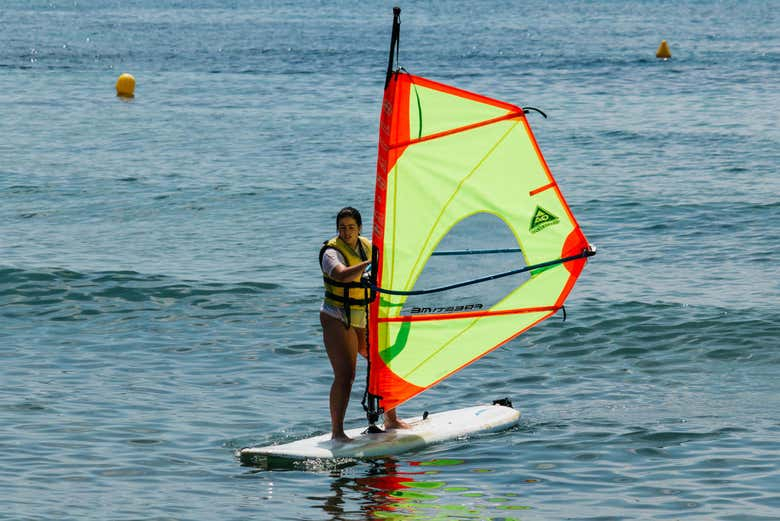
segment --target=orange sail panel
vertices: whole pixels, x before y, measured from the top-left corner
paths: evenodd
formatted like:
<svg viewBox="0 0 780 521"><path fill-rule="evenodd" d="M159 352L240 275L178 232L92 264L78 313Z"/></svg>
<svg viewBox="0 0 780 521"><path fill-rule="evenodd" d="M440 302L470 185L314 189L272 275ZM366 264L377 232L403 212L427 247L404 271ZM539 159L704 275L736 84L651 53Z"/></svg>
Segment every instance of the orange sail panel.
<svg viewBox="0 0 780 521"><path fill-rule="evenodd" d="M371 305L369 321L370 362L368 393L378 398L382 410L394 408L555 313L561 307L586 262L584 257L534 269L524 279L507 278L502 282L500 295L489 304L456 303L439 307L417 307L410 305L409 296L441 242L459 223L483 214L500 223L523 256L517 258L528 267L580 254L589 246L548 168L520 107L396 70L386 88L381 113L372 241L379 258L373 267L377 287L399 293L381 293ZM451 282L462 280L463 273L451 273Z"/></svg>

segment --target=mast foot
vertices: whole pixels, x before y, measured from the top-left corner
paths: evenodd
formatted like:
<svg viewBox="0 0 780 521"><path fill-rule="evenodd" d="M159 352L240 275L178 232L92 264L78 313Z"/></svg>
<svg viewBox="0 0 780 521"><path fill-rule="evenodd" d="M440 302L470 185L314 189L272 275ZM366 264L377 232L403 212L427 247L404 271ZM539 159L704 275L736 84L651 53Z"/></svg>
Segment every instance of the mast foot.
<svg viewBox="0 0 780 521"><path fill-rule="evenodd" d="M380 428L376 425L374 424L370 424L364 432L364 434L375 434L384 433L385 431Z"/></svg>

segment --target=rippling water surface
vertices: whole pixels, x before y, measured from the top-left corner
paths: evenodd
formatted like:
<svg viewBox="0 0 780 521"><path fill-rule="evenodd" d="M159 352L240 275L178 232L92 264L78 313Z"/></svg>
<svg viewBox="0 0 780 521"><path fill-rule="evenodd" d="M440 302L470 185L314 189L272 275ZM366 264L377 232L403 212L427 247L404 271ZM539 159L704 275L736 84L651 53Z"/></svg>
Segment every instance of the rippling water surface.
<svg viewBox="0 0 780 521"><path fill-rule="evenodd" d="M383 461L314 461L268 469L242 467L233 453L245 445L279 443L328 431L327 394L332 376L321 343L317 314L321 291L316 259L319 243L332 234L335 210L348 203L371 215L377 128L392 5L351 2L93 2L5 2L0 15L0 491L0 519L598 519L770 520L780 518L780 286L778 282L780 195L777 167L780 159L777 10L774 2L562 2L546 6L493 2L402 5L401 64L414 73L545 111L551 118L529 117L542 149L585 233L599 248L567 303L568 319L553 318L402 407L403 414L462 407L509 395L523 414L519 427L506 432L448 443ZM133 101L115 99L112 85L121 71L134 74L138 82ZM347 419L350 427L361 426L362 366ZM661 39L668 40L674 58L664 63L653 56Z"/></svg>

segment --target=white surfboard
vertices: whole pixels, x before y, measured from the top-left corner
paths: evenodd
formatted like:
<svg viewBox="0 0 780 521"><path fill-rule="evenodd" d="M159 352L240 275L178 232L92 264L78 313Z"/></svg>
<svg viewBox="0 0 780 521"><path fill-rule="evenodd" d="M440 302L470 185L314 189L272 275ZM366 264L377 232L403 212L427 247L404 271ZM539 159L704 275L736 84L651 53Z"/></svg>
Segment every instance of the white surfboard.
<svg viewBox="0 0 780 521"><path fill-rule="evenodd" d="M393 430L374 434L364 433L365 428L350 429L345 432L353 440L349 442L332 441L330 433L285 444L241 449L238 454L244 464L266 464L269 457L292 459L371 458L394 455L440 442L474 434L500 431L516 425L520 417L520 412L510 407L499 405L482 405L430 414L424 419L420 417L405 420L412 428Z"/></svg>

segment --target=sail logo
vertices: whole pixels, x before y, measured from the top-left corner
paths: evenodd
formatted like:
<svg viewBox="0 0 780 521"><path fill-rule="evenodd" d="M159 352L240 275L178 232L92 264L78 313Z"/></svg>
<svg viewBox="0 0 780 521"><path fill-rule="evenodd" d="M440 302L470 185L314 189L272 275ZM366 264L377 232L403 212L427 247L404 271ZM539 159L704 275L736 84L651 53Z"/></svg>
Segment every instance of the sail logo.
<svg viewBox="0 0 780 521"><path fill-rule="evenodd" d="M454 312L463 312L479 310L483 308L483 304L479 303L473 303L475 304L443 306L421 307L414 306L411 310L411 314L445 313Z"/></svg>
<svg viewBox="0 0 780 521"><path fill-rule="evenodd" d="M548 227L559 223L560 222L559 218L550 212L538 206L531 220L530 231L532 233L536 233Z"/></svg>

